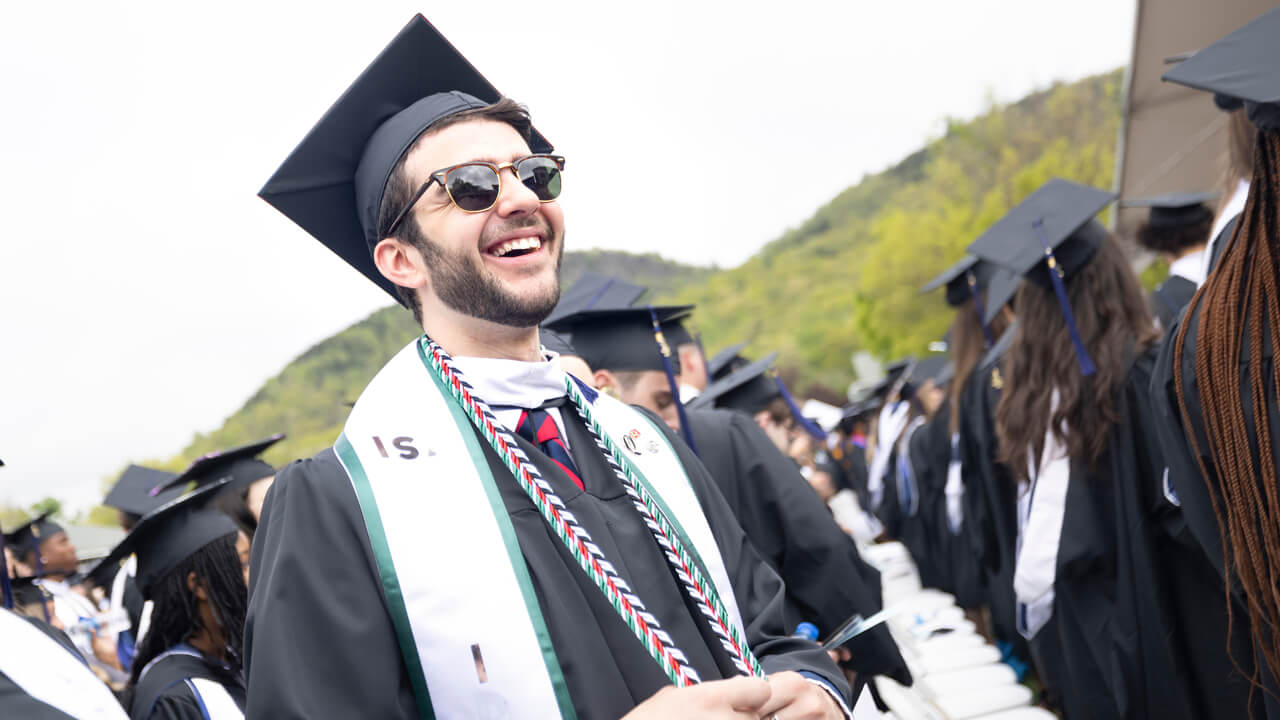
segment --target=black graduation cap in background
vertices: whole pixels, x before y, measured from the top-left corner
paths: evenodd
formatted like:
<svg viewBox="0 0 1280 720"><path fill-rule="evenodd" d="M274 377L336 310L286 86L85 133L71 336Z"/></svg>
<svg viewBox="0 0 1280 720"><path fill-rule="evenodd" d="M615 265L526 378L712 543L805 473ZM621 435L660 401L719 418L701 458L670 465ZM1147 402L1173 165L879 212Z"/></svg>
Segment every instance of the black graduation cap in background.
<svg viewBox="0 0 1280 720"><path fill-rule="evenodd" d="M572 345L568 337L560 333L541 327L539 335L542 346L546 349L561 355L580 357L579 353Z"/></svg>
<svg viewBox="0 0 1280 720"><path fill-rule="evenodd" d="M781 394L776 385L767 374L779 353L774 352L760 359L738 368L712 383L689 404L691 408L727 407L742 410L750 414L759 412Z"/></svg>
<svg viewBox="0 0 1280 720"><path fill-rule="evenodd" d="M1228 97L1259 104L1280 103L1280 6L1264 14L1209 46L1195 53L1163 74L1163 80Z"/></svg>
<svg viewBox="0 0 1280 720"><path fill-rule="evenodd" d="M151 493L156 494L194 482L197 488L216 483L222 492L231 492L244 489L257 480L275 474L276 470L256 456L286 437L282 432L262 440L246 445L223 451L216 451L197 458L185 471L170 480L152 489Z"/></svg>
<svg viewBox="0 0 1280 720"><path fill-rule="evenodd" d="M562 319L579 312L596 309L615 309L631 307L648 289L611 276L593 272L586 272L571 286L565 290L556 306L542 324L548 327Z"/></svg>
<svg viewBox="0 0 1280 720"><path fill-rule="evenodd" d="M502 96L421 14L412 19L323 116L263 187L259 195L399 301L394 285L381 275L372 261L371 248L377 243L377 217L385 186L396 163L428 127L443 118L494 103ZM532 144L533 152L549 152L551 147L535 129Z"/></svg>
<svg viewBox="0 0 1280 720"><path fill-rule="evenodd" d="M149 600L154 583L190 556L210 543L237 531L237 525L224 513L207 507L209 502L226 488L232 479L224 477L216 481L201 485L194 490L157 508L140 518L128 535L87 573L89 578L101 587L109 582L125 559L132 554L137 554L136 582L144 598Z"/></svg>
<svg viewBox="0 0 1280 720"><path fill-rule="evenodd" d="M954 361L948 358L943 366L934 378L935 385L942 387L946 386L954 378L956 369Z"/></svg>
<svg viewBox="0 0 1280 720"><path fill-rule="evenodd" d="M16 557L21 560L28 553L36 550L41 542L65 530L62 526L50 519L53 511L45 511L4 533L5 544L12 549ZM39 563L39 553L36 552L37 563ZM40 568L37 569L38 574L42 572Z"/></svg>
<svg viewBox="0 0 1280 720"><path fill-rule="evenodd" d="M937 379L942 373L948 361L948 357L944 354L934 354L923 357L914 363L908 372L908 383L914 386L920 386L927 382L932 381L939 384Z"/></svg>
<svg viewBox="0 0 1280 720"><path fill-rule="evenodd" d="M141 516L181 495L181 491L177 488L154 496L149 492L155 487L168 483L177 477L176 473L131 464L124 471L102 501L103 506L111 507L135 515Z"/></svg>
<svg viewBox="0 0 1280 720"><path fill-rule="evenodd" d="M1080 337L1063 281L1064 277L1074 273L1091 261L1108 237L1108 232L1094 217L1116 198L1114 193L1056 178L1048 181L1010 211L969 246L970 253L1009 268L1042 287L1051 288L1058 298L1083 375L1091 375L1097 370Z"/></svg>
<svg viewBox="0 0 1280 720"><path fill-rule="evenodd" d="M952 307L959 307L971 298L974 302L974 308L984 335L985 345L989 347L992 341L985 317L983 294L998 266L971 255L967 255L941 273L922 288L919 293L923 294L945 286L945 301Z"/></svg>
<svg viewBox="0 0 1280 720"><path fill-rule="evenodd" d="M1199 224L1213 219L1214 215L1213 210L1206 204L1218 197L1216 192L1197 192L1193 193L1176 193L1121 201L1120 206L1126 208L1151 208L1147 223L1153 228L1173 228Z"/></svg>
<svg viewBox="0 0 1280 720"><path fill-rule="evenodd" d="M1007 268L1000 267L994 274L987 288L987 301L984 313L984 325L989 327L996 317L1013 298L1023 282L1023 276Z"/></svg>
<svg viewBox="0 0 1280 720"><path fill-rule="evenodd" d="M709 359L707 363L708 373L712 381L717 381L723 378L733 371L749 364L749 360L739 354L746 346L747 342L741 342L729 346L721 350Z"/></svg>
<svg viewBox="0 0 1280 720"><path fill-rule="evenodd" d="M1008 325L1006 329L987 352L983 356L980 362L980 367L994 366L1003 355L1007 352L1016 336L1018 322L1016 319Z"/></svg>

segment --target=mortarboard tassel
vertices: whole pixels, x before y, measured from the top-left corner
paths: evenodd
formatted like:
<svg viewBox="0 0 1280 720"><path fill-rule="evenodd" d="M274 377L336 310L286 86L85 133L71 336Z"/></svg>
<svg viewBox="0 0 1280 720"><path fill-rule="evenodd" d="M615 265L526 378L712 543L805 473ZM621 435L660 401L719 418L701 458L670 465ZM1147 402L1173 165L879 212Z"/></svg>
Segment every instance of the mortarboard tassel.
<svg viewBox="0 0 1280 720"><path fill-rule="evenodd" d="M581 309L586 310L592 309L614 282L616 278L610 277L607 280Z"/></svg>
<svg viewBox="0 0 1280 720"><path fill-rule="evenodd" d="M978 289L976 276L970 270L967 274L968 286L974 301L974 305L983 334L984 338L984 349L991 349L993 342L989 327L985 321L985 316L984 305L980 290Z"/></svg>
<svg viewBox="0 0 1280 720"><path fill-rule="evenodd" d="M670 350L661 329L657 314L654 308L651 304L648 308L650 314L654 336L659 348L659 352L680 422L680 431L686 443L697 456L698 452L683 404L680 400L679 387L676 381L674 372L670 357Z"/></svg>
<svg viewBox="0 0 1280 720"><path fill-rule="evenodd" d="M804 416L801 409L798 405L781 378L775 372L774 380L783 398L799 425L809 434L819 441L825 440L827 434L816 423Z"/></svg>
<svg viewBox="0 0 1280 720"><path fill-rule="evenodd" d="M1087 377L1093 375L1096 371L1096 367L1085 347L1079 333L1065 288L1061 269L1046 238L1043 226L1043 218L1038 218L1032 225L1045 252L1050 278L1068 327L1071 340L1074 347L1082 374Z"/></svg>

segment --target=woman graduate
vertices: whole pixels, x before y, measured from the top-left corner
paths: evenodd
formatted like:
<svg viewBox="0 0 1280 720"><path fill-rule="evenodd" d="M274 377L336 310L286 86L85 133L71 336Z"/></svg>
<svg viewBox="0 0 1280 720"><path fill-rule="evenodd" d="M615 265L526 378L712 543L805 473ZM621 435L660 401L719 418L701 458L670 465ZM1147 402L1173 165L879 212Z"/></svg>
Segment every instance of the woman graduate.
<svg viewBox="0 0 1280 720"><path fill-rule="evenodd" d="M1196 627L1231 631L1230 661L1221 658L1220 642L1217 670L1200 680L1207 692L1249 699L1248 711L1234 716L1280 718L1280 640L1274 629L1280 620L1277 577L1280 577L1280 498L1277 492L1277 433L1280 433L1280 401L1273 354L1280 324L1276 279L1280 270L1280 56L1274 38L1280 33L1280 8L1269 12L1195 55L1164 75L1166 80L1217 93L1219 98L1242 103L1258 131L1247 202L1215 268L1178 323L1171 328L1153 378L1153 394L1161 405L1161 440L1168 455L1168 495L1179 504L1188 531L1203 548L1215 571L1224 575L1231 602L1201 610ZM1245 693L1239 680L1241 674L1256 686ZM1224 578L1218 577L1218 598L1223 596Z"/></svg>
<svg viewBox="0 0 1280 720"><path fill-rule="evenodd" d="M1163 499L1156 490L1164 464L1149 438L1154 426L1147 389L1157 336L1139 285L1120 250L1094 216L1112 202L1113 194L1055 178L1041 187L976 240L968 251L1021 273L1026 279L1016 297L1019 325L1009 350L996 420L1001 458L1020 483L1018 545L1013 583L1018 603L1018 625L1038 658L1060 658L1062 668L1042 668L1048 683L1061 691L1068 718L1198 718L1175 682L1178 664L1156 556L1154 506Z"/></svg>
<svg viewBox="0 0 1280 720"><path fill-rule="evenodd" d="M241 720L246 697L240 671L247 592L236 547L238 528L228 516L207 507L228 479L203 486L143 516L122 542L101 563L101 567L113 568L131 554L137 554L137 584L144 598L153 603L150 628L138 645L125 698L132 719Z"/></svg>

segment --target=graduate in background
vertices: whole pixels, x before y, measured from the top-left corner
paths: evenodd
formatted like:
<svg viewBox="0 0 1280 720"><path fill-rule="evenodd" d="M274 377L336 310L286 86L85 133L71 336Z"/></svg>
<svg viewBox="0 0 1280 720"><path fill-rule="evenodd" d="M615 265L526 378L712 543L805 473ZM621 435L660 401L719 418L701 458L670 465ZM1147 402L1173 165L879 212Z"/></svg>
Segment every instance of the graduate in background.
<svg viewBox="0 0 1280 720"><path fill-rule="evenodd" d="M241 672L247 592L236 547L237 527L225 514L206 506L229 480L206 485L164 505L139 519L130 533L98 565L113 570L126 557L137 555L137 585L144 598L153 604L149 629L138 645L125 698L133 720L241 720L246 702Z"/></svg>
<svg viewBox="0 0 1280 720"><path fill-rule="evenodd" d="M787 589L787 625L794 628L801 622L812 622L825 636L856 612L868 617L882 609L879 573L860 558L855 545L845 536L789 458L775 447L748 413L710 406L720 397L714 388L680 417L673 408L675 392L664 368L661 343L664 337L688 335L682 328L689 307L653 307L661 319L659 336L653 330L649 308L582 312L564 317L555 327L568 334L575 350L592 369L595 385L625 402L647 408L675 425L686 422L699 450L699 456L752 544L782 577ZM910 685L910 674L886 626L866 634L850 644L843 665L858 674L862 684L875 675L886 675ZM780 394L776 384L770 380L765 396ZM678 358L671 358L675 376L684 369ZM768 363L762 361L752 377L760 378Z"/></svg>
<svg viewBox="0 0 1280 720"><path fill-rule="evenodd" d="M27 720L125 720L126 716L112 692L85 664L78 650L63 633L34 618L19 615L11 610L0 608L0 664L0 717Z"/></svg>
<svg viewBox="0 0 1280 720"><path fill-rule="evenodd" d="M1153 441L1155 424L1148 386L1158 338L1137 281L1118 246L1094 216L1114 200L1111 193L1054 178L1024 200L970 246L970 252L1023 274L1026 279L1016 297L1019 326L1010 348L996 420L1001 458L1020 483L1018 552L1014 577L1019 629L1030 641L1047 682L1061 692L1068 717L1113 718L1198 718L1193 688L1170 680L1183 677L1188 659L1183 652L1213 652L1213 647L1186 647L1169 598L1172 547L1165 542L1160 521L1170 506L1159 485L1165 463Z"/></svg>
<svg viewBox="0 0 1280 720"><path fill-rule="evenodd" d="M1150 207L1148 220L1139 227L1136 238L1139 245L1156 254L1169 265L1169 277L1153 290L1150 297L1151 309L1161 329L1169 327L1203 282L1205 245L1209 242L1214 215L1206 203L1214 198L1213 193L1181 193L1121 202L1124 207Z"/></svg>
<svg viewBox="0 0 1280 720"><path fill-rule="evenodd" d="M1163 79L1214 93L1219 104L1240 105L1254 126L1253 172L1243 210L1230 237L1219 241L1221 256L1200 291L1168 333L1151 385L1160 410L1160 437L1167 456L1167 489L1171 500L1179 506L1186 531L1203 547L1214 574L1219 598L1228 588L1231 602L1201 608L1194 626L1201 630L1232 631L1229 659L1211 655L1191 677L1205 692L1223 703L1228 692L1250 701L1247 713L1240 709L1234 717L1280 718L1280 633L1280 602L1275 594L1280 567L1277 435L1280 430L1280 404L1275 376L1276 328L1280 327L1277 250L1280 246L1280 51L1275 39L1280 31L1280 10L1272 10L1170 70ZM1242 675L1250 686L1246 693L1238 679Z"/></svg>

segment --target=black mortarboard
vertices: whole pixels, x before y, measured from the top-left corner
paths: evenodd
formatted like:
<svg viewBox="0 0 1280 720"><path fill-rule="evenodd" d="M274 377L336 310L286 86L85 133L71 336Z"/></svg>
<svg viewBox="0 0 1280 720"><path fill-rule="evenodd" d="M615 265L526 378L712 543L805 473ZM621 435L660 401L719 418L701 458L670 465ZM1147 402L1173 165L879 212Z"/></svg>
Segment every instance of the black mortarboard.
<svg viewBox="0 0 1280 720"><path fill-rule="evenodd" d="M394 286L379 273L372 260L371 249L377 242L377 218L385 186L395 165L427 128L445 117L499 101L501 94L420 14L413 18L324 115L261 189L260 196L398 300ZM531 146L535 152L550 152L550 145L534 129Z"/></svg>
<svg viewBox="0 0 1280 720"><path fill-rule="evenodd" d="M1016 336L1016 331L1018 324L1016 319L1008 325L1006 329L996 341L991 348L989 348L980 361L980 367L985 367L994 366L997 362L1008 350L1011 346Z"/></svg>
<svg viewBox="0 0 1280 720"><path fill-rule="evenodd" d="M948 359L943 366L934 377L934 382L938 387L942 387L948 384L954 378L956 368L953 360Z"/></svg>
<svg viewBox="0 0 1280 720"><path fill-rule="evenodd" d="M1196 193L1178 193L1121 201L1120 206L1127 208L1150 207L1150 213L1147 223L1154 228L1171 228L1195 225L1213 220L1214 214L1207 204L1217 196L1214 192L1198 192Z"/></svg>
<svg viewBox="0 0 1280 720"><path fill-rule="evenodd" d="M22 559L29 553L35 551L44 540L64 531L64 527L49 519L53 511L46 511L3 534L6 545L12 548L17 558Z"/></svg>
<svg viewBox="0 0 1280 720"><path fill-rule="evenodd" d="M569 335L571 344L592 369L603 369L616 371L663 370L662 355L654 334L649 307L621 308L586 310L564 316L545 326L552 330ZM693 305L653 307L661 324L689 315ZM673 358L675 372L679 373L678 358Z"/></svg>
<svg viewBox="0 0 1280 720"><path fill-rule="evenodd" d="M178 476L174 473L131 464L121 475L103 500L102 504L131 514L141 516L180 496L182 491L176 488L154 496L149 492L155 487L168 483Z"/></svg>
<svg viewBox="0 0 1280 720"><path fill-rule="evenodd" d="M257 480L276 474L275 468L256 457L268 448L286 437L281 432L260 441L228 450L209 453L197 459L183 472L167 482L153 488L151 492L157 494L173 488L179 488L193 482L199 487L227 480L226 484L220 484L220 492L231 492L244 489Z"/></svg>
<svg viewBox="0 0 1280 720"><path fill-rule="evenodd" d="M1163 74L1162 80L1258 104L1280 103L1280 7L1271 10L1209 46L1197 52Z"/></svg>
<svg viewBox="0 0 1280 720"><path fill-rule="evenodd" d="M206 507L214 497L225 490L230 479L225 477L217 481L202 485L191 492L163 505L140 518L128 535L88 572L88 577L100 586L108 582L129 554L137 554L136 581L144 599L149 599L153 584L193 554L210 543L237 531L237 526L226 514Z"/></svg>
<svg viewBox="0 0 1280 720"><path fill-rule="evenodd" d="M937 379L942 372L949 358L943 354L934 354L925 356L914 363L908 374L908 382L914 385L922 385L926 382L931 381L937 382Z"/></svg>
<svg viewBox="0 0 1280 720"><path fill-rule="evenodd" d="M747 342L741 342L725 348L716 353L707 363L708 373L712 381L720 380L736 369L746 366L750 361L739 354L746 346Z"/></svg>
<svg viewBox="0 0 1280 720"><path fill-rule="evenodd" d="M710 385L689 404L691 408L727 407L737 409L752 414L764 409L775 399L780 396L780 391L768 372L779 353L775 352L735 370Z"/></svg>
<svg viewBox="0 0 1280 720"><path fill-rule="evenodd" d="M539 335L541 344L544 348L560 355L575 356L580 356L580 355L565 335L541 327Z"/></svg>
<svg viewBox="0 0 1280 720"><path fill-rule="evenodd" d="M1010 211L969 246L970 253L1007 267L1042 287L1051 288L1058 298L1083 375L1091 375L1097 370L1080 337L1063 281L1091 261L1108 237L1106 229L1094 217L1116 198L1113 193L1056 178L1047 182Z"/></svg>
<svg viewBox="0 0 1280 720"><path fill-rule="evenodd" d="M996 268L993 264L971 255L966 255L932 280L919 291L922 295L945 285L946 289L945 296L946 301L951 307L956 307L975 297L978 291L985 289Z"/></svg>
<svg viewBox="0 0 1280 720"><path fill-rule="evenodd" d="M1013 298L1023 282L1023 276L1007 268L1002 267L997 270L988 285L984 318L984 325L989 327L996 317Z"/></svg>
<svg viewBox="0 0 1280 720"><path fill-rule="evenodd" d="M886 400L892 389L912 366L915 362L915 357L909 356L893 362L885 367L885 377L869 389L867 399L876 399L882 403Z"/></svg>
<svg viewBox="0 0 1280 720"><path fill-rule="evenodd" d="M543 326L549 326L568 316L584 311L599 309L616 309L629 307L648 290L644 287L632 284L614 277L593 272L586 272L571 286L565 290L556 306L543 322Z"/></svg>
<svg viewBox="0 0 1280 720"><path fill-rule="evenodd" d="M985 318L984 303L982 292L986 290L992 277L998 266L971 255L966 255L929 282L920 291L923 295L945 285L945 301L952 307L959 307L969 300L974 300L974 308L984 335L985 345L989 347L992 341Z"/></svg>

